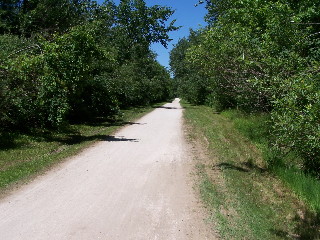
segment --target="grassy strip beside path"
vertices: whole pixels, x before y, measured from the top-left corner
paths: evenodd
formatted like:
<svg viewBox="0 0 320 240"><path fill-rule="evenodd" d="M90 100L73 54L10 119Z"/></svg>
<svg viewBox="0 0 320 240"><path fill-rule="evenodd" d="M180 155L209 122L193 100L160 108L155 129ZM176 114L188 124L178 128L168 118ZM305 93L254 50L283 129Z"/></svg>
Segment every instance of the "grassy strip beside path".
<svg viewBox="0 0 320 240"><path fill-rule="evenodd" d="M0 137L0 192L4 193L7 190L15 183L20 183L33 177L66 158L76 154L94 142L105 139L107 135L112 134L121 127L142 116L151 111L156 107L163 103L153 106L134 108L122 111L122 116L115 120L102 120L98 122L86 124L79 124L71 125L63 131L57 132L35 130L32 134L8 133L3 133Z"/></svg>
<svg viewBox="0 0 320 240"><path fill-rule="evenodd" d="M302 167L303 165L303 160L297 156L294 152L281 153L272 148L269 143L272 138L268 130L268 122L271 122L269 114L245 114L235 110L228 110L221 114L231 120L237 130L246 137L262 151L264 162L268 165L268 169L272 172L292 189L296 194L301 199L316 213L320 214L320 181L314 176L303 171Z"/></svg>
<svg viewBox="0 0 320 240"><path fill-rule="evenodd" d="M317 231L312 224L312 213L306 210L302 202L279 180L268 171L264 162L261 150L246 136L236 129L234 123L229 117L222 114L215 114L211 108L203 106L194 106L187 104L183 104L185 108L185 117L189 132L190 141L194 144L198 158L197 171L200 179L199 186L201 195L208 208L210 215L209 219L218 231L222 239L317 239Z"/></svg>

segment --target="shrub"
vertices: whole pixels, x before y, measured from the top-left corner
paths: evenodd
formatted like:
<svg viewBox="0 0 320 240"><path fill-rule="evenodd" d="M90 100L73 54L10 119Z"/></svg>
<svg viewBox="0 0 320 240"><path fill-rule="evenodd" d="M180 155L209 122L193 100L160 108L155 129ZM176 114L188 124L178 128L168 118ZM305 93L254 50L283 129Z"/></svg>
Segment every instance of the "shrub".
<svg viewBox="0 0 320 240"><path fill-rule="evenodd" d="M279 149L286 150L292 150L298 153L304 160L304 165L307 170L319 174L320 166L320 104L319 100L320 94L320 74L310 72L308 73L298 75L286 80L281 87L284 93L283 96L274 100L274 108L272 112L272 119L274 123L273 131L275 136L275 144Z"/></svg>

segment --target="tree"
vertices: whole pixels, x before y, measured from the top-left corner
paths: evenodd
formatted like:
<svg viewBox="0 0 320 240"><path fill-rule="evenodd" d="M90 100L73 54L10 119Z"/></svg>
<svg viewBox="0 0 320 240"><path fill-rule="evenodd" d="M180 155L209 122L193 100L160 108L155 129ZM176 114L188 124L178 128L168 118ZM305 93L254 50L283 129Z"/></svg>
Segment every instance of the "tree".
<svg viewBox="0 0 320 240"><path fill-rule="evenodd" d="M178 29L178 27L174 26L174 20L167 24L174 11L167 7L162 7L157 5L149 7L146 4L143 0L122 0L116 10L115 40L116 46L122 49L120 57L120 61L124 61L126 59L130 59L131 51L136 53L134 55L149 55L149 48L151 43L159 42L166 47L168 41L170 41L168 33Z"/></svg>
<svg viewBox="0 0 320 240"><path fill-rule="evenodd" d="M20 25L21 31L24 35L29 36L35 33L50 34L58 32L62 33L66 31L72 27L84 22L88 20L89 14L89 10L93 10L92 9L94 3L90 0L24 0L21 5L20 18Z"/></svg>
<svg viewBox="0 0 320 240"><path fill-rule="evenodd" d="M18 28L17 27L19 24L19 13L20 1L18 0L1 0L0 3L0 21L1 19L0 26L0 34L8 33L13 32L17 32Z"/></svg>

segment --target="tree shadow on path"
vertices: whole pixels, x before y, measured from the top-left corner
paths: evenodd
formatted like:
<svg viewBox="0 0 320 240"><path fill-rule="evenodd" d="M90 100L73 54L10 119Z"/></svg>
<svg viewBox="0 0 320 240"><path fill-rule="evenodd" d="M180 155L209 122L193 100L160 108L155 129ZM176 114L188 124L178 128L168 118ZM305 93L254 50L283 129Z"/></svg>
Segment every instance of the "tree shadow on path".
<svg viewBox="0 0 320 240"><path fill-rule="evenodd" d="M101 134L98 133L103 131L103 129L97 130L96 134L94 133L89 134L89 136L83 135L78 131L71 128L71 126L66 126L63 130L57 131L31 129L31 130L24 132L0 132L0 151L3 150L18 149L23 148L29 144L30 144L30 141L43 142L58 142L62 144L69 145L79 144L83 142L90 141L107 141L112 142L119 141L127 141L136 142L139 140L135 139L119 138L112 136ZM144 125L148 123L143 123L127 121L110 121L108 122L103 122L87 123L84 125L106 128L116 126L137 125L135 126Z"/></svg>
<svg viewBox="0 0 320 240"><path fill-rule="evenodd" d="M182 109L184 108L170 107L165 106L161 106L159 107L155 107L153 108L160 109L166 109L171 110Z"/></svg>

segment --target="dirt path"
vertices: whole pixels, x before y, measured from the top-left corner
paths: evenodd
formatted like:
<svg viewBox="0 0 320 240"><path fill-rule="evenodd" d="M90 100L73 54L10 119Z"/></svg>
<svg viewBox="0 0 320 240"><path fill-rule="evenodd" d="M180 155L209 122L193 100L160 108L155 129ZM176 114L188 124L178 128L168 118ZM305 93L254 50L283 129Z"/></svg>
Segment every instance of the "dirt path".
<svg viewBox="0 0 320 240"><path fill-rule="evenodd" d="M182 122L182 110L177 98L173 103L167 104L120 131L116 135L96 144L45 175L40 177L0 202L0 239L5 240L21 239L25 240L48 239L58 240L83 239L117 239L121 240L136 239L198 239L213 239L204 223L200 207L192 187L193 183L191 175L192 165L183 137Z"/></svg>

